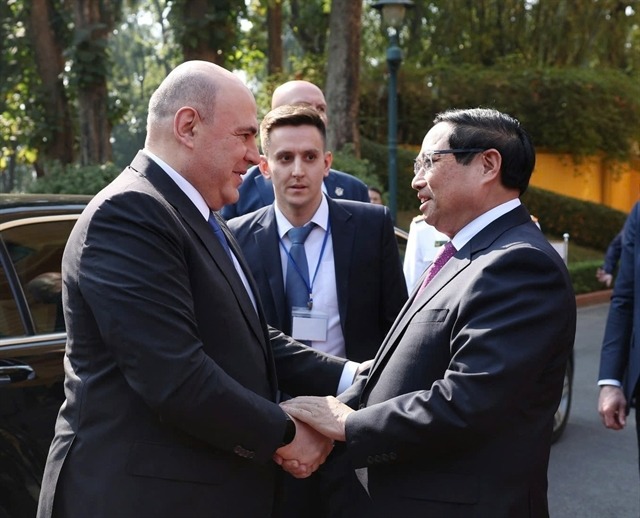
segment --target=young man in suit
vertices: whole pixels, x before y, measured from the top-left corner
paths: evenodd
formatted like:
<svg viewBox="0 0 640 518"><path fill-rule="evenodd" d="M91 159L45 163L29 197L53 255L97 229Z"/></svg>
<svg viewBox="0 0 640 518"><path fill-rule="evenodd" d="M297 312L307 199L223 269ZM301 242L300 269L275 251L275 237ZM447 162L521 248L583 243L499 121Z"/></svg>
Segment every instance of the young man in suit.
<svg viewBox="0 0 640 518"><path fill-rule="evenodd" d="M302 105L285 105L268 112L261 124L261 138L263 153L259 168L274 184L275 202L271 205L230 221L229 225L246 257L258 286L269 324L290 334L292 330L293 315L287 309L285 280L289 275L288 270L297 268L288 252L291 242L288 232L291 227L314 226L304 243L308 264L308 302L312 303L311 312L326 316L326 322L317 322L321 336L310 339L313 347L328 353L361 362L374 357L381 342L407 298L401 263L389 211L386 207L356 202L334 200L323 194L321 186L330 168L332 156L326 149L324 124L321 116L314 108Z"/></svg>
<svg viewBox="0 0 640 518"><path fill-rule="evenodd" d="M636 403L635 418L639 446L640 444L640 418L638 414L637 403L640 392L640 313L638 306L640 298L640 203L636 203L629 215L621 233L621 247L619 269L614 287L602 346L599 375L600 390L598 408L604 425L609 429L620 430L626 426L626 420L634 399Z"/></svg>
<svg viewBox="0 0 640 518"><path fill-rule="evenodd" d="M227 205L221 210L222 216L228 220L254 211L262 207L270 205L274 202L274 191L272 182L260 172L259 167L251 167L243 177L243 182L239 189L239 199L236 203ZM295 80L283 84L276 88L272 95L272 109L289 104L306 104L315 108L320 114L326 126L328 124L327 105L322 90L312 83L300 80ZM331 198L365 202L369 202L369 193L366 184L354 176L331 168L323 181L323 189Z"/></svg>
<svg viewBox="0 0 640 518"><path fill-rule="evenodd" d="M576 317L575 298L566 266L530 218L519 197L527 187L535 162L534 146L517 120L491 109L450 110L439 115L424 140L416 164L413 182L426 222L452 238L425 274L385 339L367 377L362 376L339 398L304 397L283 403L283 407L333 439L344 442L344 455L355 469L359 485L354 486L354 508L345 510L345 517L402 517L444 516L448 518L493 517L548 517L547 472L554 415L561 397L565 368L574 342Z"/></svg>
<svg viewBox="0 0 640 518"><path fill-rule="evenodd" d="M326 150L324 121L315 108L302 105L285 105L268 112L261 124L260 131L263 153L259 168L274 183L275 201L272 205L229 221L229 227L236 237L247 259L259 289L269 324L282 329L297 339L308 339L312 348L359 362L372 359L407 297L401 262L389 210L384 206L332 199L322 193L322 182L330 169L332 154ZM332 516L333 502L340 494L340 481L332 475L330 467L311 481L285 480L283 506L276 516L305 517ZM294 257L290 233L293 227L310 229L304 244L306 265L302 266ZM305 277L303 297L299 302L302 308L287 304L291 289L290 278L291 274Z"/></svg>
<svg viewBox="0 0 640 518"><path fill-rule="evenodd" d="M240 249L221 219L213 211L237 200L241 173L260 160L255 140L258 128L256 103L249 89L232 73L207 61L189 61L175 68L150 98L146 145L118 178L93 199L76 224L63 255L63 298L68 337L65 359L65 401L60 412L43 479L38 516L90 517L193 516L269 516L275 493L277 465L271 460L275 453L292 461L287 467L298 477L309 476L333 448L328 438L314 446L320 435L290 417L275 403L279 388L293 394L334 392L345 373L345 361L307 348L267 326L258 291Z"/></svg>

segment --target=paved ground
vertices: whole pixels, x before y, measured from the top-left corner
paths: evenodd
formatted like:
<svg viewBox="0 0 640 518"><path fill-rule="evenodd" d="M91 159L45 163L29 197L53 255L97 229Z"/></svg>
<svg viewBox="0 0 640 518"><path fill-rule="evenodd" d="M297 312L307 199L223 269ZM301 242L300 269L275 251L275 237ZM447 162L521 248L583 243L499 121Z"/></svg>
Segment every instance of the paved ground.
<svg viewBox="0 0 640 518"><path fill-rule="evenodd" d="M600 350L609 303L601 303L596 305L580 307L578 311L578 325L575 348L575 362L574 397L569 422L562 439L552 447L549 471L549 501L551 518L638 518L640 514L640 480L638 470L638 453L633 412L625 430L618 432L604 429L596 410L598 389L596 385Z"/></svg>

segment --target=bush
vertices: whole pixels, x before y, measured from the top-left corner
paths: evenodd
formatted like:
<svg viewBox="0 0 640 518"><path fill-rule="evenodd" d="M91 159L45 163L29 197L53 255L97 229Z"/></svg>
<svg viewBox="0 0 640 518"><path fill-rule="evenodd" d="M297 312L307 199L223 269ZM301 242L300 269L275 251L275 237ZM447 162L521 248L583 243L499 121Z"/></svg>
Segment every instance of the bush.
<svg viewBox="0 0 640 518"><path fill-rule="evenodd" d="M578 263L570 263L568 268L572 283L576 295L586 293L590 293L595 291L599 291L603 289L603 285L596 279L595 274L596 270L602 263L602 261L585 261Z"/></svg>
<svg viewBox="0 0 640 518"><path fill-rule="evenodd" d="M46 175L35 180L28 188L28 192L35 193L76 194L95 194L112 181L120 173L120 169L112 163L101 165L81 166L76 164L68 165L63 165L56 163L48 166Z"/></svg>
<svg viewBox="0 0 640 518"><path fill-rule="evenodd" d="M623 226L627 216L624 212L602 205L558 194L538 188L530 187L521 198L523 202L532 214L539 218L540 224L545 234L560 238L565 232L569 233L571 242L591 248L604 251L615 236Z"/></svg>

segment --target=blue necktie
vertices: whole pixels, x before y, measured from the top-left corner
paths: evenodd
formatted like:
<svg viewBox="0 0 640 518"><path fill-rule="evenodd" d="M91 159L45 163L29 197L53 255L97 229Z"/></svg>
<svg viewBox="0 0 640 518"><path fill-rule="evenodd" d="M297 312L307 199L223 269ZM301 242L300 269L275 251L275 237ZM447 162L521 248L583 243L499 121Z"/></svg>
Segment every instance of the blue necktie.
<svg viewBox="0 0 640 518"><path fill-rule="evenodd" d="M213 213L211 213L208 220L209 225L212 227L214 234L219 241L222 245L229 257L233 261L232 254L229 245L225 236L222 230Z"/></svg>
<svg viewBox="0 0 640 518"><path fill-rule="evenodd" d="M312 223L303 227L294 227L289 230L287 234L291 242L291 246L289 250L289 261L287 267L285 289L288 314L291 315L292 307L306 307L309 300L309 270L304 245L306 239L315 225Z"/></svg>

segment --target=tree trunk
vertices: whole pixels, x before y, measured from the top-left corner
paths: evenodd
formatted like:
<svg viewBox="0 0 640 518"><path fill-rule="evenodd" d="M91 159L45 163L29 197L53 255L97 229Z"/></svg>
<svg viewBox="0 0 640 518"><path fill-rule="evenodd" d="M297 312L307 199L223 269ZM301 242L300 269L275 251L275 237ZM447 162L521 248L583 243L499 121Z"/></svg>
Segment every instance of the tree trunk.
<svg viewBox="0 0 640 518"><path fill-rule="evenodd" d="M29 12L30 31L28 31L34 50L35 62L45 94L41 97L45 110L44 114L49 130L50 140L43 149L44 153L44 158L57 160L64 164L72 163L74 158L74 136L68 100L62 79L64 68L63 48L54 31L52 23L52 19L55 14L53 4L48 0L32 0Z"/></svg>
<svg viewBox="0 0 640 518"><path fill-rule="evenodd" d="M80 134L80 159L82 165L100 164L112 161L111 132L111 125L108 118L107 59L106 49L108 36L113 26L111 4L109 0L75 0L74 9L76 42L74 72L78 85L79 128Z"/></svg>
<svg viewBox="0 0 640 518"><path fill-rule="evenodd" d="M356 156L360 155L360 144L357 120L359 108L359 81L362 2L353 0L345 2L341 0L332 0L330 19L330 32L327 71L327 79L325 93L329 111L328 145L330 150L339 151L346 143L353 143Z"/></svg>
<svg viewBox="0 0 640 518"><path fill-rule="evenodd" d="M268 57L267 73L270 75L281 72L283 68L283 54L282 31L282 0L272 0L268 3L267 10Z"/></svg>

